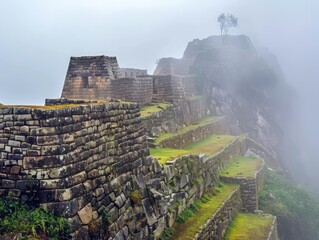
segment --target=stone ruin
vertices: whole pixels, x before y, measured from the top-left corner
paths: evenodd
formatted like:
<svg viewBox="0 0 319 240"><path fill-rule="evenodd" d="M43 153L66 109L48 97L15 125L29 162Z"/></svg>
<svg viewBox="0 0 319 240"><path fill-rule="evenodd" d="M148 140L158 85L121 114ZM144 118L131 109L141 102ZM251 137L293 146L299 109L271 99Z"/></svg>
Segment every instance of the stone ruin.
<svg viewBox="0 0 319 240"><path fill-rule="evenodd" d="M175 102L180 99L184 99L196 95L194 76L190 75L185 76L173 75L148 75L147 70L143 70L130 68L119 68L116 57L100 56L92 56L90 57L71 57L64 85L61 97L73 99L86 99L107 100L110 98L114 98L132 102L145 103L149 103L153 100L157 100Z"/></svg>
<svg viewBox="0 0 319 240"><path fill-rule="evenodd" d="M123 239L142 240L160 239L165 229L173 227L179 214L223 180L237 183L236 188L201 228L194 238L199 240L222 239L228 226L238 211L255 212L258 208L258 194L262 188L266 164L273 161L272 155L259 144L245 136L236 136L219 151L213 155L197 154L187 154L171 160L161 165L158 160L150 155L150 136L160 133L171 133L182 132L160 142L163 147L180 149L192 143L198 142L213 134L218 135L230 135L230 128L224 117L204 124L193 124L208 116L206 97L196 97L195 76L191 75L188 65L191 59L163 61L152 76L145 70L119 67L116 57L93 56L91 57L71 57L62 93L62 99L48 99L45 107L0 106L0 197L9 196L36 203L46 209L63 215L70 220L73 239ZM221 177L220 174L224 166L235 157L245 155L249 150L262 157L263 163L253 178ZM139 106L157 101L172 103L167 108L142 116ZM275 217L267 239L278 240ZM109 213L108 226L101 225L103 213ZM138 192L138 199L132 197L132 193ZM93 232L91 226L99 226ZM132 102L136 103L121 102L116 99Z"/></svg>

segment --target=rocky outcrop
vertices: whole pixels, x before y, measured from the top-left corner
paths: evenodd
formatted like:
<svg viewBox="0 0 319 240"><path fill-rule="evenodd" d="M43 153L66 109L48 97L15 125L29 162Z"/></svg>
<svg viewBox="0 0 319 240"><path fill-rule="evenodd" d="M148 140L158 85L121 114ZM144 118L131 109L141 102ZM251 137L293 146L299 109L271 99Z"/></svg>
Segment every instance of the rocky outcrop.
<svg viewBox="0 0 319 240"><path fill-rule="evenodd" d="M173 59L167 58L160 61L155 72L158 74L167 74L178 71L179 67L174 68L175 66L182 65L190 71L186 74L194 74L197 78L196 82L197 90L207 97L207 108L212 112L216 111L221 114L226 116L231 130L233 134L248 133L249 136L267 149L275 159L280 151L280 146L283 140L282 131L282 126L287 119L284 120L284 116L288 114L290 109L289 104L290 89L284 81L280 68L276 61L271 61L272 57L264 51L260 55L255 49L248 37L244 36L225 36L223 39L218 36L212 36L202 40L197 39L189 43L182 59Z"/></svg>

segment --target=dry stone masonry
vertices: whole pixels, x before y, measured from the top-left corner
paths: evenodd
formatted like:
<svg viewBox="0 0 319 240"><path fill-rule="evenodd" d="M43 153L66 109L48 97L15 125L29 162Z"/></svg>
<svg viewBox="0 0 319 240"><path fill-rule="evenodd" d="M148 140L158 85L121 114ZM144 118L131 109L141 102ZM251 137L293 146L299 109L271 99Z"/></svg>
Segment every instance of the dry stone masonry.
<svg viewBox="0 0 319 240"><path fill-rule="evenodd" d="M40 108L18 107L0 107L0 151L1 155L0 168L1 179L0 192L1 196L12 196L27 201L36 202L45 208L64 215L71 220L74 239L101 239L110 237L116 239L147 239L160 236L165 227L171 227L175 221L178 214L200 197L211 187L217 185L222 167L232 157L244 154L243 143L237 137L231 144L211 158L204 155L189 155L168 163L168 165L160 166L156 160L150 157L138 104L110 103L83 103L79 105L59 105ZM104 213L109 215L109 225L106 230L95 233L90 232L90 227L100 222ZM229 202L224 209L221 216L229 211ZM230 200L237 206L239 201ZM132 194L138 192L136 200ZM183 203L174 209L178 202Z"/></svg>
<svg viewBox="0 0 319 240"><path fill-rule="evenodd" d="M86 56L82 57L71 57L64 85L62 93L62 98L81 99L89 99L106 100L109 98L115 98L128 101L143 103L151 102L153 98L171 102L190 97L195 95L195 87L194 76L182 76L168 75L164 76L148 75L146 70L127 68L119 68L116 57L100 56Z"/></svg>
<svg viewBox="0 0 319 240"><path fill-rule="evenodd" d="M162 133L174 133L173 137L165 139L158 144L163 147L181 148L214 134L230 134L230 128L226 118L220 117L215 121L196 127L192 130L174 135L180 130L199 120L216 113L217 105L207 96L199 96L196 83L197 76L193 74L192 65L196 63L194 53L203 50L195 39L189 46L182 59L161 59L154 75L148 75L146 70L119 67L116 57L100 56L71 57L62 93L62 99L47 99L45 107L19 106L4 106L0 104L0 197L14 197L62 215L70 220L73 239L117 239L144 240L159 239L165 229L173 226L179 214L223 180L239 183L238 187L212 216L193 238L202 240L222 239L228 225L236 213L241 210L253 212L259 208L257 195L262 188L265 165L256 173L254 178L231 178L220 177L221 170L232 158L252 152L263 159L270 165L276 161L276 156L261 145L247 137L237 137L212 157L202 154L190 154L169 161L163 166L150 155L147 139L155 137ZM141 117L140 107L156 102L171 102L166 108ZM276 222L275 221L268 239L277 239ZM245 49L250 47L243 38L238 47ZM214 44L215 39L211 39L206 45Z"/></svg>

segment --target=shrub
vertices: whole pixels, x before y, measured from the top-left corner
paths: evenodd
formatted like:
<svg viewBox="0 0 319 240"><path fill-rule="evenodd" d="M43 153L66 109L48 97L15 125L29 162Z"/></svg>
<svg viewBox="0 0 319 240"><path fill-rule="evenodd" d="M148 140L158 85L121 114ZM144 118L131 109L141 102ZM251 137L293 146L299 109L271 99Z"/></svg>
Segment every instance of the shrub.
<svg viewBox="0 0 319 240"><path fill-rule="evenodd" d="M27 239L32 237L34 238L47 239L70 239L70 225L68 220L62 217L56 216L49 212L48 212L41 208L33 208L27 205L16 200L10 199L0 199L0 233L13 235L17 234L21 234L23 238Z"/></svg>
<svg viewBox="0 0 319 240"><path fill-rule="evenodd" d="M141 192L138 190L134 190L136 191L131 192L129 196L132 201L136 204L141 205L142 201L142 199Z"/></svg>
<svg viewBox="0 0 319 240"><path fill-rule="evenodd" d="M174 233L174 229L172 228L165 228L163 233L161 237L160 236L160 240L168 240L172 237Z"/></svg>
<svg viewBox="0 0 319 240"><path fill-rule="evenodd" d="M272 214L277 216L278 220L278 231L281 239L284 240L288 239L290 240L301 239L308 240L319 239L319 228L318 230L319 222L319 201L306 189L293 183L286 178L274 172L267 171L265 181L264 188L259 197L259 204L261 209Z"/></svg>

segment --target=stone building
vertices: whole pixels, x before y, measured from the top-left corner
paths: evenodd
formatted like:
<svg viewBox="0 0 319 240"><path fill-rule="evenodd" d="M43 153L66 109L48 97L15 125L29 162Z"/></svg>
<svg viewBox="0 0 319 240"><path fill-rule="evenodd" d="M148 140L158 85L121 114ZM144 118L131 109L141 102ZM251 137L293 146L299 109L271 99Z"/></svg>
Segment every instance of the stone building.
<svg viewBox="0 0 319 240"><path fill-rule="evenodd" d="M71 57L62 93L62 98L79 99L85 99L106 100L110 98L120 99L126 101L145 103L151 102L153 99L172 102L196 95L194 77L190 75L186 76L168 75L148 75L146 70L130 68L119 68L116 57L100 56L83 56L81 57Z"/></svg>

